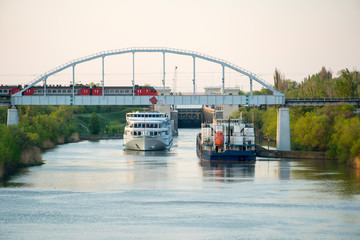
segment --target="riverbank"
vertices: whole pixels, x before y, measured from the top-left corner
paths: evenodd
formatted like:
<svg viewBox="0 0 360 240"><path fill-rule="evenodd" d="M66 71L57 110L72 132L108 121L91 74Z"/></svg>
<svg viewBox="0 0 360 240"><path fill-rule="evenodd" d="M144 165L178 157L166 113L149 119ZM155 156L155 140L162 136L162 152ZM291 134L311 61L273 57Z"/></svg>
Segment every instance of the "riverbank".
<svg viewBox="0 0 360 240"><path fill-rule="evenodd" d="M29 146L19 151L22 153L16 157L11 158L11 160L4 163L0 162L0 180L6 180L17 172L22 168L37 166L44 164L42 157L42 154L44 151L52 149L59 145L70 143L78 142L81 140L78 133L74 131L67 139L63 136L64 137L59 137L55 143L48 139L44 141L41 145L42 149L36 146Z"/></svg>
<svg viewBox="0 0 360 240"><path fill-rule="evenodd" d="M79 137L81 141L86 140L99 140L116 139L123 139L123 135L118 135L112 136L105 134L101 134L103 135L80 135Z"/></svg>
<svg viewBox="0 0 360 240"><path fill-rule="evenodd" d="M256 154L258 157L273 158L295 159L319 159L324 160L333 159L328 156L327 152L304 151L288 151L270 150L266 149L263 147L257 145L256 148Z"/></svg>
<svg viewBox="0 0 360 240"><path fill-rule="evenodd" d="M12 161L5 164L1 163L0 164L0 180L6 180L21 169L21 168L34 166L38 166L43 164L42 156L42 152L39 148L35 146L31 146L26 148L21 151L21 155L19 160L17 161Z"/></svg>

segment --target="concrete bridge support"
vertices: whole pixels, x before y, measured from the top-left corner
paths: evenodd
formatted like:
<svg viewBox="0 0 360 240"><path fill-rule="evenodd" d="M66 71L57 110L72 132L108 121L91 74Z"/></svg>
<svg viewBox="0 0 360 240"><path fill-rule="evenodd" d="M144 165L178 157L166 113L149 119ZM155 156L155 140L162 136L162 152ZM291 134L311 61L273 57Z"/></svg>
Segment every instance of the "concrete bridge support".
<svg viewBox="0 0 360 240"><path fill-rule="evenodd" d="M290 151L291 149L290 136L290 123L289 112L289 108L278 108L277 115L277 137L276 141L277 145L277 150L286 151Z"/></svg>
<svg viewBox="0 0 360 240"><path fill-rule="evenodd" d="M18 111L16 107L14 106L12 106L12 107L8 109L7 121L7 125L18 125Z"/></svg>

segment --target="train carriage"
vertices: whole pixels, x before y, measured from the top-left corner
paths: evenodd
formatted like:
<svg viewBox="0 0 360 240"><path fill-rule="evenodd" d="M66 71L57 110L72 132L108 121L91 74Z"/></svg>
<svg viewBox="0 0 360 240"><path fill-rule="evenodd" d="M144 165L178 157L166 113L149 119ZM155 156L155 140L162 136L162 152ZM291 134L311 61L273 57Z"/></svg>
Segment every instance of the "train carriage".
<svg viewBox="0 0 360 240"><path fill-rule="evenodd" d="M104 95L110 96L123 95L133 95L133 86L110 86L104 88ZM60 95L64 96L68 95L72 95L73 91L73 86L46 85L46 96L56 95ZM75 95L91 95L98 96L103 94L103 88L94 86L92 89L88 86L75 86L74 89ZM0 97L4 97L8 98L12 95L22 90L21 86L6 86L0 85ZM157 91L152 87L145 86L141 86L135 85L135 95L158 95ZM29 96L32 95L38 96L39 95L45 95L44 93L45 89L44 86L34 86L23 92L23 95Z"/></svg>

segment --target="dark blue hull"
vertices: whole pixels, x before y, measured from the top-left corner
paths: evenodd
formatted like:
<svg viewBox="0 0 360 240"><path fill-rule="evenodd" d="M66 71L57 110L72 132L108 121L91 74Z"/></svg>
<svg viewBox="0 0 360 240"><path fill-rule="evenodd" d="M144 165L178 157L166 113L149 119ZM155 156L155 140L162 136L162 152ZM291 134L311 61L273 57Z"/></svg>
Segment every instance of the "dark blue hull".
<svg viewBox="0 0 360 240"><path fill-rule="evenodd" d="M204 150L203 150L201 145L198 140L196 145L196 148L198 157L203 161L214 162L222 162L226 163L241 162L252 162L256 161L256 155L255 151L246 151L228 150L224 152L220 152L218 153L214 151Z"/></svg>

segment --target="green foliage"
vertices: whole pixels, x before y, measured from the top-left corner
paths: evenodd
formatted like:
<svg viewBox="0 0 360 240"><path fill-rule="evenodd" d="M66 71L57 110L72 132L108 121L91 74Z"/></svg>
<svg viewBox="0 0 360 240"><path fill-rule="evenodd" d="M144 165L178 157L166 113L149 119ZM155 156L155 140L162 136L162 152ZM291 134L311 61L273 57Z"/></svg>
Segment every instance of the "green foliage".
<svg viewBox="0 0 360 240"><path fill-rule="evenodd" d="M346 118L340 116L336 118L334 128L334 133L331 138L330 147L330 154L337 157L341 162L346 162L349 158L354 157L360 155L360 121L358 117Z"/></svg>
<svg viewBox="0 0 360 240"><path fill-rule="evenodd" d="M19 162L21 154L21 152L25 143L25 135L22 129L15 126L7 126L1 123L0 128L0 161L3 165L6 170L9 166L10 166Z"/></svg>
<svg viewBox="0 0 360 240"><path fill-rule="evenodd" d="M358 72L350 72L347 68L345 69L340 71L339 73L341 74L339 78L337 79L336 84L336 93L338 97L355 97L359 95L357 87L359 83L359 76Z"/></svg>
<svg viewBox="0 0 360 240"><path fill-rule="evenodd" d="M6 107L0 107L0 124L6 124L7 122L7 114L8 108Z"/></svg>
<svg viewBox="0 0 360 240"><path fill-rule="evenodd" d="M240 90L238 91L238 95L246 95L244 91Z"/></svg>
<svg viewBox="0 0 360 240"><path fill-rule="evenodd" d="M262 88L260 91L258 90L253 91L253 95L273 95L273 92L270 90L266 88Z"/></svg>
<svg viewBox="0 0 360 240"><path fill-rule="evenodd" d="M118 121L111 121L106 127L106 133L110 135L110 136L114 136L123 134L124 130L124 128L125 126L119 123L121 122Z"/></svg>
<svg viewBox="0 0 360 240"><path fill-rule="evenodd" d="M89 129L91 133L92 134L99 134L101 130L100 121L99 115L94 112L93 112L90 118L89 125Z"/></svg>
<svg viewBox="0 0 360 240"><path fill-rule="evenodd" d="M277 109L275 108L268 108L267 111L264 112L262 116L263 121L263 125L261 129L262 132L265 137L270 139L275 140L276 139L277 121Z"/></svg>
<svg viewBox="0 0 360 240"><path fill-rule="evenodd" d="M340 77L334 78L333 79L332 72L324 67L320 71L320 72L307 77L300 83L290 80L286 80L283 74L281 74L279 70L275 68L274 79L274 88L281 92L283 92L287 98L332 98L336 97L341 98L354 97L358 97L360 93L359 84L360 86L360 76L359 72L355 71L351 72L347 69L341 70L339 73Z"/></svg>
<svg viewBox="0 0 360 240"><path fill-rule="evenodd" d="M294 145L298 148L310 150L317 150L326 151L330 136L329 134L331 129L330 120L327 115L318 115L314 112L309 112L304 115L298 119L295 124L293 130L293 135L292 139L294 143Z"/></svg>

